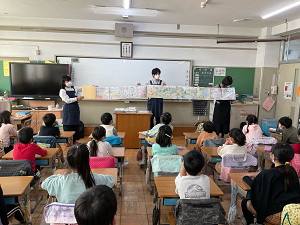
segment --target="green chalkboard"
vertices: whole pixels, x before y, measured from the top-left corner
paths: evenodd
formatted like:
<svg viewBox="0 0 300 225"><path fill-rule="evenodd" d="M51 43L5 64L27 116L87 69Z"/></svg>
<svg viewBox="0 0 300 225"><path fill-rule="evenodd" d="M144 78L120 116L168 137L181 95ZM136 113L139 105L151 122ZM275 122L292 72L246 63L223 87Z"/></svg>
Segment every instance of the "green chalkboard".
<svg viewBox="0 0 300 225"><path fill-rule="evenodd" d="M238 94L239 94L239 98L237 99L240 99L242 94L248 94L253 95L253 88L254 82L255 68L226 68L226 76L231 76L233 79L232 87L235 87L237 95ZM214 79L214 85L221 84L224 77L225 76L215 76Z"/></svg>
<svg viewBox="0 0 300 225"><path fill-rule="evenodd" d="M214 82L214 68L213 68L194 67L193 68L193 81L192 85L196 87L198 86L201 87L212 87Z"/></svg>

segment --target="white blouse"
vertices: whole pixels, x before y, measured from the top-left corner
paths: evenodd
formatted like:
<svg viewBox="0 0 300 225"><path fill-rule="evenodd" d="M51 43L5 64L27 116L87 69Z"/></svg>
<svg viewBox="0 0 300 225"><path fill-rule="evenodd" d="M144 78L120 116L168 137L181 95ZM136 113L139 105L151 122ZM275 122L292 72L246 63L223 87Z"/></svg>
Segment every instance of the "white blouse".
<svg viewBox="0 0 300 225"><path fill-rule="evenodd" d="M73 88L67 88L67 87L64 89L60 89L59 95L62 100L63 101L68 104L72 103L77 101L77 97L71 98L67 95L66 91L77 91Z"/></svg>

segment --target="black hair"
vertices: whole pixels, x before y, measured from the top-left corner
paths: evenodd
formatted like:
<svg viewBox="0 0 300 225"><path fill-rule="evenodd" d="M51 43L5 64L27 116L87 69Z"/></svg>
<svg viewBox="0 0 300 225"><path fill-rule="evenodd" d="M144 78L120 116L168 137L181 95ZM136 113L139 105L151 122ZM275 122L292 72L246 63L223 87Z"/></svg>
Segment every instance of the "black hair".
<svg viewBox="0 0 300 225"><path fill-rule="evenodd" d="M170 147L172 144L172 139L171 141L172 134L172 130L169 126L165 125L164 125L160 127L156 138L156 143L160 145L162 147Z"/></svg>
<svg viewBox="0 0 300 225"><path fill-rule="evenodd" d="M237 146L244 146L245 144L245 142L246 138L241 129L237 128L234 128L230 130L229 135L229 136L233 138L235 143L239 145Z"/></svg>
<svg viewBox="0 0 300 225"><path fill-rule="evenodd" d="M195 176L200 173L204 165L204 158L201 152L197 150L192 150L185 154L184 159L184 166L187 173L193 176Z"/></svg>
<svg viewBox="0 0 300 225"><path fill-rule="evenodd" d="M227 87L231 85L233 82L233 80L231 76L226 76L222 81L222 83L223 87Z"/></svg>
<svg viewBox="0 0 300 225"><path fill-rule="evenodd" d="M214 123L210 121L206 121L203 125L204 131L205 131L209 133L213 133L215 129L214 124Z"/></svg>
<svg viewBox="0 0 300 225"><path fill-rule="evenodd" d="M294 180L295 174L296 174L294 169L289 163L294 157L294 150L292 146L286 143L277 143L271 148L271 152L275 157L276 160L281 164L286 165L282 167L281 166L279 170L285 182L285 191L287 191L291 190L295 182ZM298 183L298 178L297 181Z"/></svg>
<svg viewBox="0 0 300 225"><path fill-rule="evenodd" d="M76 201L74 211L75 217L78 225L99 225L97 224L106 225L113 224L113 220L117 210L117 200L115 195L112 189L105 185L99 185L88 189L82 193Z"/></svg>
<svg viewBox="0 0 300 225"><path fill-rule="evenodd" d="M112 119L112 115L108 112L107 112L103 114L102 113L101 120L102 124L106 125L110 125L109 124L113 118Z"/></svg>
<svg viewBox="0 0 300 225"><path fill-rule="evenodd" d="M56 119L56 118L55 114L51 113L48 113L43 116L43 121L47 127L50 127L55 123Z"/></svg>
<svg viewBox="0 0 300 225"><path fill-rule="evenodd" d="M29 144L31 141L33 137L33 129L30 127L25 127L21 128L18 132L18 141L21 143L25 144Z"/></svg>
<svg viewBox="0 0 300 225"><path fill-rule="evenodd" d="M96 140L97 141L98 141L103 137L106 135L106 129L104 127L100 126L94 128L92 133L93 139L91 142L90 147L90 156L92 157L96 157L97 155L98 148Z"/></svg>
<svg viewBox="0 0 300 225"><path fill-rule="evenodd" d="M170 124L172 120L172 117L170 113L168 112L166 112L162 114L161 119L161 123L165 124L166 125Z"/></svg>
<svg viewBox="0 0 300 225"><path fill-rule="evenodd" d="M84 144L76 144L78 145L74 145L68 150L67 157L68 164L72 170L77 170L77 172L84 182L85 186L87 189L94 186L95 182L94 178L91 173L91 169L89 163L89 151L86 145Z"/></svg>
<svg viewBox="0 0 300 225"><path fill-rule="evenodd" d="M247 133L249 132L249 125L256 124L257 124L258 120L258 119L255 115L251 114L252 115L248 115L246 118L246 121L248 121L247 128L246 134Z"/></svg>
<svg viewBox="0 0 300 225"><path fill-rule="evenodd" d="M161 70L158 68L154 68L152 71L152 75L156 75L157 73L160 74L161 74Z"/></svg>
<svg viewBox="0 0 300 225"><path fill-rule="evenodd" d="M63 89L67 86L65 86L65 81L70 81L71 79L71 77L67 75L63 75L65 76L62 76L60 84L60 88Z"/></svg>
<svg viewBox="0 0 300 225"><path fill-rule="evenodd" d="M290 128L292 125L292 119L288 117L282 117L279 119L279 123L287 128Z"/></svg>
<svg viewBox="0 0 300 225"><path fill-rule="evenodd" d="M7 111L8 110L3 110L2 112L1 110L0 117L0 127L2 123L6 124L10 124L11 122L10 123L11 112Z"/></svg>

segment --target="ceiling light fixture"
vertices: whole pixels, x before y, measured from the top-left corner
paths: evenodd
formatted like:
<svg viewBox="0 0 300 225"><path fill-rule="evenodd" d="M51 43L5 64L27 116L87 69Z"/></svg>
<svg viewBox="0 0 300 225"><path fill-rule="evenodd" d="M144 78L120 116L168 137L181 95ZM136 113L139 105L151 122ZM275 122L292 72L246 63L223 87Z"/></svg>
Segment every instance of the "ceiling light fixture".
<svg viewBox="0 0 300 225"><path fill-rule="evenodd" d="M125 9L129 9L131 4L131 0L123 0L123 8Z"/></svg>
<svg viewBox="0 0 300 225"><path fill-rule="evenodd" d="M266 14L261 15L261 18L266 19L273 16L288 10L292 8L296 7L300 5L300 0L296 0L296 1L291 2L281 7Z"/></svg>
<svg viewBox="0 0 300 225"><path fill-rule="evenodd" d="M94 9L94 13L99 14L104 14L117 15L124 16L122 15L129 16L148 17L156 17L157 15L157 10L143 9L135 8L131 8L127 9L116 7L95 7Z"/></svg>

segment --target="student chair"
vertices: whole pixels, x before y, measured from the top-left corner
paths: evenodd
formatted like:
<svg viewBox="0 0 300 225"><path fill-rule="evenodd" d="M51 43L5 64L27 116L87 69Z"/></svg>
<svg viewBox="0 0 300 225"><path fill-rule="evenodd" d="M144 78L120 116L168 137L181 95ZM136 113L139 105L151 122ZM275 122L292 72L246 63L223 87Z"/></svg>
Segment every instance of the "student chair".
<svg viewBox="0 0 300 225"><path fill-rule="evenodd" d="M0 177L15 176L33 176L32 166L30 161L28 160L0 160L0 166L1 168L0 173ZM43 199L43 195L39 196L39 185L41 178L37 179L35 179L31 182L30 187L34 187L35 189L35 200L34 198L35 204L31 209L31 213L33 213L35 209L41 201Z"/></svg>
<svg viewBox="0 0 300 225"><path fill-rule="evenodd" d="M52 202L52 203L45 206L44 211L45 212L44 217L46 223L52 225L69 225L74 224L72 225L77 225L77 222L74 213L75 204L68 204L64 203Z"/></svg>
<svg viewBox="0 0 300 225"><path fill-rule="evenodd" d="M224 143L225 145L226 139L222 138L218 138L220 139L205 139L203 142L203 147L218 147L223 145Z"/></svg>
<svg viewBox="0 0 300 225"><path fill-rule="evenodd" d="M24 120L21 125L21 128L26 127L31 127L31 120L33 119L30 118L25 120Z"/></svg>
<svg viewBox="0 0 300 225"><path fill-rule="evenodd" d="M111 156L104 156L102 157L90 157L90 167L93 168L115 168L115 166L116 158L115 158Z"/></svg>
<svg viewBox="0 0 300 225"><path fill-rule="evenodd" d="M114 136L110 137L106 137L105 141L104 139L103 142L108 142L110 143L112 147L120 147L122 144L122 148L124 146L122 140L119 136Z"/></svg>
<svg viewBox="0 0 300 225"><path fill-rule="evenodd" d="M228 224L228 223L225 217L226 213L222 205L221 204L219 199L215 198L211 198L209 199L181 199L177 201L174 212L175 223L176 225L191 224Z"/></svg>

